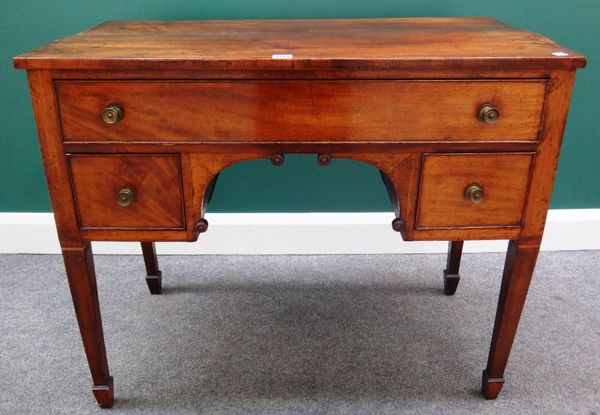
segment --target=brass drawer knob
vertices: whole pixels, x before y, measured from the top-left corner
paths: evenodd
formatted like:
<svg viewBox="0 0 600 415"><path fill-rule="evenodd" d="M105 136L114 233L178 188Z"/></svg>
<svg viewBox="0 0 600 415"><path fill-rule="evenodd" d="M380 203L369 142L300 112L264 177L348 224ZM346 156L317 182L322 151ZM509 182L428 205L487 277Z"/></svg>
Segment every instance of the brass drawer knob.
<svg viewBox="0 0 600 415"><path fill-rule="evenodd" d="M479 203L484 199L485 193L484 195L484 190L482 186L476 183L472 183L465 188L464 195L466 199L471 201L475 203Z"/></svg>
<svg viewBox="0 0 600 415"><path fill-rule="evenodd" d="M102 119L105 123L111 125L116 123L122 119L124 115L123 109L116 103L112 103L107 106L101 113Z"/></svg>
<svg viewBox="0 0 600 415"><path fill-rule="evenodd" d="M478 119L482 122L488 124L493 124L497 122L499 118L500 114L496 107L488 103L480 107L478 111Z"/></svg>
<svg viewBox="0 0 600 415"><path fill-rule="evenodd" d="M135 198L135 194L133 190L128 187L124 187L119 190L119 191L116 198L117 203L121 206L128 206Z"/></svg>

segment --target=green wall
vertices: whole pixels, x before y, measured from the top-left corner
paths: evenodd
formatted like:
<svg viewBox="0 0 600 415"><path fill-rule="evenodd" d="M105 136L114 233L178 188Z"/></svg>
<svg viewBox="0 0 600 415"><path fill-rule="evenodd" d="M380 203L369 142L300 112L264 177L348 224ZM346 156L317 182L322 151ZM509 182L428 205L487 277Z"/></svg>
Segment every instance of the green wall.
<svg viewBox="0 0 600 415"><path fill-rule="evenodd" d="M208 1L176 0L165 1L147 0L66 1L62 0L0 0L0 211L50 211L27 86L25 72L13 70L11 58L15 55L62 37L73 34L106 20L123 19L186 19L384 17L421 16L492 16L518 27L541 33L588 56L588 67L578 73L552 204L552 208L600 208L600 202L600 136L599 98L600 94L600 0L509 0L505 1L433 0L307 0L303 1L249 0ZM287 156L285 165L275 168L267 161L252 161L231 167L223 173L214 195L210 211L381 211L391 209L377 170L363 164L337 159L327 168L318 167L314 155Z"/></svg>

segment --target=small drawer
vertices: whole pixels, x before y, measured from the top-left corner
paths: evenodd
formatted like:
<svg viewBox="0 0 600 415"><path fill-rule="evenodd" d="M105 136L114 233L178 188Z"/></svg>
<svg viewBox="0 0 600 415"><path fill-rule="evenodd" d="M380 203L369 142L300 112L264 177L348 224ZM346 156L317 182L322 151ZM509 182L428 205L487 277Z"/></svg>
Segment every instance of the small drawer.
<svg viewBox="0 0 600 415"><path fill-rule="evenodd" d="M87 229L179 229L185 228L182 195L182 188L179 157L175 155L103 155L73 154L68 156L74 198L76 203L80 228Z"/></svg>
<svg viewBox="0 0 600 415"><path fill-rule="evenodd" d="M425 154L423 160L416 223L416 228L493 227L519 227L528 187L530 169L534 153L493 153L477 154Z"/></svg>
<svg viewBox="0 0 600 415"><path fill-rule="evenodd" d="M255 142L382 141L536 141L538 137L545 97L546 80L431 80L257 81L56 81L56 86L63 135L66 142L91 141L250 141Z"/></svg>

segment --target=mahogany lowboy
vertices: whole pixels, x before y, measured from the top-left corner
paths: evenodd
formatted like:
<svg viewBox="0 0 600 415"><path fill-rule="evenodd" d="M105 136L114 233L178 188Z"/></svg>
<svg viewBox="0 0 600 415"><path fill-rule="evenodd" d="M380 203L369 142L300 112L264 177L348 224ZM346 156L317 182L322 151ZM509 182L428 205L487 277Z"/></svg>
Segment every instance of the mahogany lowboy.
<svg viewBox="0 0 600 415"><path fill-rule="evenodd" d="M448 262L444 274L444 293L452 296L457 288L464 239L510 239L488 361L483 373L482 396L495 399L504 384L504 371L515 335L542 238L576 68L585 66L585 57L539 35L515 29L490 18L417 18L411 19L129 22L111 22L14 58L15 67L27 70L48 184L75 309L93 380L93 392L101 407L112 407L114 392L106 356L90 241L98 240L141 241L150 293L160 294L162 281L153 241L193 241L208 228L204 215L219 172L232 164L248 159L269 158L275 166L284 162L284 153L316 153L318 163L325 166L335 157L367 162L380 170L396 216L391 226L406 240L449 240Z"/></svg>

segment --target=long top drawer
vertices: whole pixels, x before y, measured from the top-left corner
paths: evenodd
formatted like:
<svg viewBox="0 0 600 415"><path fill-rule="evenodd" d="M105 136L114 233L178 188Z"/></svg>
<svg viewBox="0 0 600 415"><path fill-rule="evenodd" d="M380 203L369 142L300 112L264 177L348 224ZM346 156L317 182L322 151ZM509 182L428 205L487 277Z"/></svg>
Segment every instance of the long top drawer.
<svg viewBox="0 0 600 415"><path fill-rule="evenodd" d="M320 141L537 141L545 97L546 80L387 80L295 81L70 81L55 82L59 105L64 141L188 141L229 142L244 141L269 142ZM497 111L498 119L482 119L481 112L486 105Z"/></svg>

